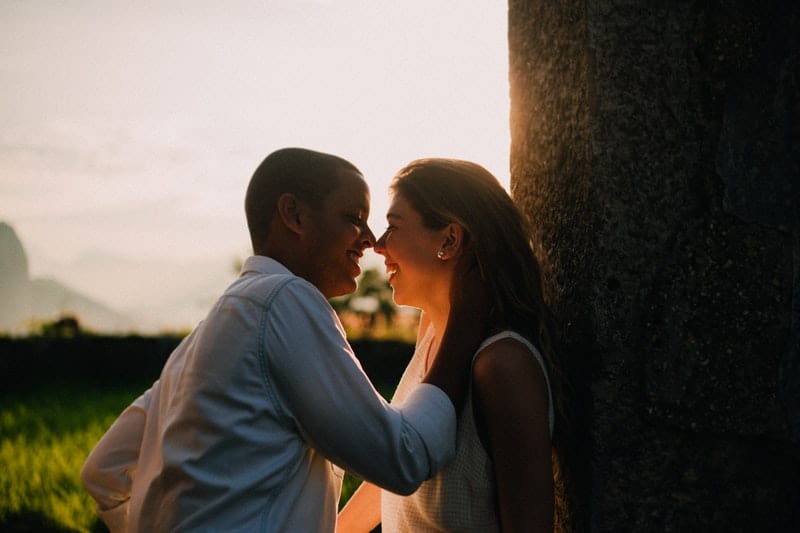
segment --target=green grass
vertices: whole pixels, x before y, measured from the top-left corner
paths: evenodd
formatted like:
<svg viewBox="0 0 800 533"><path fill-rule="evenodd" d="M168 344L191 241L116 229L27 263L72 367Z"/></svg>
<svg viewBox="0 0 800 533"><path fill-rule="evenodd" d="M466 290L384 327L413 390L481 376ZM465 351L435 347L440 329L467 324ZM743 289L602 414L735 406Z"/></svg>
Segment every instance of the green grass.
<svg viewBox="0 0 800 533"><path fill-rule="evenodd" d="M94 503L80 484L79 473L86 456L122 410L149 385L123 387L116 389L106 389L69 384L31 390L0 393L0 529L11 520L26 516L28 521L33 517L38 528L45 524L56 530L87 532L97 531L98 523L94 509ZM345 474L341 501L343 505L361 481ZM392 388L380 387L382 395L388 396Z"/></svg>
<svg viewBox="0 0 800 533"><path fill-rule="evenodd" d="M142 386L108 390L71 385L58 385L45 388L14 393L4 393L0 399L0 475L0 524L20 515L38 515L46 522L65 530L90 531L97 525L93 502L80 484L79 473L84 460L94 445L121 410L143 390Z"/></svg>

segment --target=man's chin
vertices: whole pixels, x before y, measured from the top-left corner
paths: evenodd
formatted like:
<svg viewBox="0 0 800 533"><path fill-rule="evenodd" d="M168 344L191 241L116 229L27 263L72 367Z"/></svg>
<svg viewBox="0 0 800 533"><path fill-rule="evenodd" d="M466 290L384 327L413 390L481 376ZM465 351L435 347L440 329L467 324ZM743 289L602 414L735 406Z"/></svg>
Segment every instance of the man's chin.
<svg viewBox="0 0 800 533"><path fill-rule="evenodd" d="M357 289L357 284L355 280L349 280L349 283L343 283L338 286L334 289L327 291L326 298L333 298L337 297L344 296L351 294Z"/></svg>

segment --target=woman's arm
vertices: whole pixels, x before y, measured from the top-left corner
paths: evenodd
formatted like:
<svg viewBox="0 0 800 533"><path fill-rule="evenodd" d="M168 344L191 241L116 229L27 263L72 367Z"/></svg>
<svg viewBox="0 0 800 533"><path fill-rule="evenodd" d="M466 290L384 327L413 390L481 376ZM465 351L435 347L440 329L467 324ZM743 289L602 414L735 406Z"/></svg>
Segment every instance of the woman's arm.
<svg viewBox="0 0 800 533"><path fill-rule="evenodd" d="M492 458L497 488L498 511L503 531L553 531L554 502L548 406L548 391L543 371L535 358L524 345L513 339L503 339L487 347L476 357L473 372L476 420L487 450Z"/></svg>
<svg viewBox="0 0 800 533"><path fill-rule="evenodd" d="M381 521L381 489L374 484L364 481L356 490L338 515L336 533L367 533L373 530Z"/></svg>

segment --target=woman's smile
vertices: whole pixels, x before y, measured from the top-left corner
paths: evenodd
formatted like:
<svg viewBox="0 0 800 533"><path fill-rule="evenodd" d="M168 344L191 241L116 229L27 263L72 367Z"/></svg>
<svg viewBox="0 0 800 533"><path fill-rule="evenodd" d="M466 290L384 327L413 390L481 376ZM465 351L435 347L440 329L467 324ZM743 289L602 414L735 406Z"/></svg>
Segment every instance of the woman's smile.
<svg viewBox="0 0 800 533"><path fill-rule="evenodd" d="M396 274L398 270L398 268L397 264L393 263L388 263L388 261L385 265L386 272L388 279L388 280L391 284L392 279Z"/></svg>

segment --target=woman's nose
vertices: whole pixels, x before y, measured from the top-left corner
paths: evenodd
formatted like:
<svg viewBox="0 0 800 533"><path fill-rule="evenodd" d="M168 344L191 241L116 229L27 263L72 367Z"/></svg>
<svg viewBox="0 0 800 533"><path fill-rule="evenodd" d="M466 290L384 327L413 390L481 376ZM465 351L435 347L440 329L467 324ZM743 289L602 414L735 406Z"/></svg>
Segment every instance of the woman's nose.
<svg viewBox="0 0 800 533"><path fill-rule="evenodd" d="M386 233L384 233L374 244L374 250L375 252L380 254L384 254L385 252Z"/></svg>

